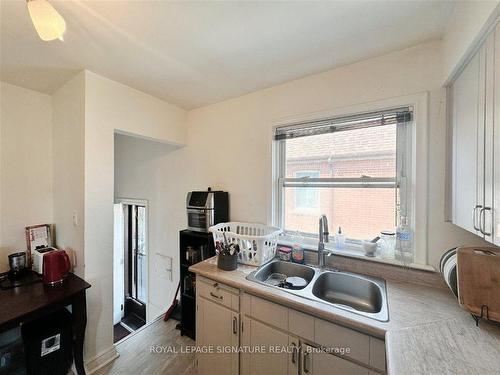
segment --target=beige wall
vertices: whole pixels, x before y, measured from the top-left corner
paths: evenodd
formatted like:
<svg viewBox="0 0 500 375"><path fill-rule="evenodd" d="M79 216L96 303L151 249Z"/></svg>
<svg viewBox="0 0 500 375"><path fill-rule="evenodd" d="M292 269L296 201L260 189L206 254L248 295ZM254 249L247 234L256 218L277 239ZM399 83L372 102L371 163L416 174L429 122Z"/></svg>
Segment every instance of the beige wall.
<svg viewBox="0 0 500 375"><path fill-rule="evenodd" d="M168 161L168 155L178 149L178 147L124 135L115 134L114 194L115 199L122 198L148 200L148 298L147 319L150 321L165 312L173 299L179 278L179 251L169 238L178 234L170 228L178 229L170 212L168 197L177 181L169 172ZM165 256L172 258L172 280L170 280L171 274L167 270L169 264Z"/></svg>
<svg viewBox="0 0 500 375"><path fill-rule="evenodd" d="M29 225L52 223L53 218L52 201L52 118L51 97L47 95L8 84L0 82L0 223L0 271L8 270L8 262L7 255L15 251L26 251L26 244L24 228Z"/></svg>
<svg viewBox="0 0 500 375"><path fill-rule="evenodd" d="M57 247L62 248L68 248L73 250L76 255L75 273L83 277L84 273L84 155L85 97L85 73L81 72L55 92L52 97L53 115L53 139L54 199L53 203L54 213L54 220L57 236ZM76 223L73 219L74 214L76 215Z"/></svg>
<svg viewBox="0 0 500 375"><path fill-rule="evenodd" d="M85 164L84 170L85 180L85 278L92 286L88 293L88 339L86 343L86 357L91 359L107 351L113 344L112 326L113 290L113 214L114 192L114 132L118 131L170 144L180 145L185 143L185 111L168 103L116 82L86 71L85 76Z"/></svg>
<svg viewBox="0 0 500 375"><path fill-rule="evenodd" d="M443 38L443 80L448 80L463 63L468 54L477 44L477 39L490 17L497 17L500 10L498 5L500 1L461 1L456 3L452 16L448 24L446 32Z"/></svg>
<svg viewBox="0 0 500 375"><path fill-rule="evenodd" d="M417 202L421 206L428 204L427 245L429 263L436 265L443 251L457 244L478 242L478 238L444 221L445 115L445 90L441 87L442 69L441 42L436 41L311 76L189 112L187 146L172 155L170 165L178 165L176 175L179 179L176 196L179 201L170 203L180 212L184 211L184 203L180 198L186 191L208 187L221 188L230 192L231 220L269 222L271 206L271 169L272 165L271 148L272 125L281 119L316 112L330 111L343 107L425 92L429 92L429 123L421 125L428 126L428 157L432 162L428 164L426 202Z"/></svg>

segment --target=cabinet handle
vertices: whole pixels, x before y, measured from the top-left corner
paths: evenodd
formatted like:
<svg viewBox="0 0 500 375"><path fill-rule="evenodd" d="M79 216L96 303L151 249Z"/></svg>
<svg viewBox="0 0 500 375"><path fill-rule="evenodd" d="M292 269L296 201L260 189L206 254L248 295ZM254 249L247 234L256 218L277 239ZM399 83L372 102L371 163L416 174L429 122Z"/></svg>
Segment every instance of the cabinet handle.
<svg viewBox="0 0 500 375"><path fill-rule="evenodd" d="M309 368L310 354L309 352L305 352L304 355L304 363L303 367L304 373L309 373L310 369Z"/></svg>
<svg viewBox="0 0 500 375"><path fill-rule="evenodd" d="M480 231L483 235L487 236L491 236L491 233L487 232L486 233L485 224L485 215L486 211L491 211L491 207L482 207L479 214L480 222Z"/></svg>
<svg viewBox="0 0 500 375"><path fill-rule="evenodd" d="M237 317L233 317L233 334L237 334L237 328L238 326Z"/></svg>
<svg viewBox="0 0 500 375"><path fill-rule="evenodd" d="M296 364L297 360L296 362L297 357L296 359L297 353L297 345L294 343L292 343L293 348L292 349L292 359L291 357L292 364Z"/></svg>
<svg viewBox="0 0 500 375"><path fill-rule="evenodd" d="M476 205L473 210L472 213L473 227L476 231L480 231L480 228L476 226L477 213L476 215L477 209L482 208L482 206L480 205Z"/></svg>
<svg viewBox="0 0 500 375"><path fill-rule="evenodd" d="M223 300L223 296L219 296L215 294L212 292L210 292L210 296L214 298L216 298L222 301Z"/></svg>

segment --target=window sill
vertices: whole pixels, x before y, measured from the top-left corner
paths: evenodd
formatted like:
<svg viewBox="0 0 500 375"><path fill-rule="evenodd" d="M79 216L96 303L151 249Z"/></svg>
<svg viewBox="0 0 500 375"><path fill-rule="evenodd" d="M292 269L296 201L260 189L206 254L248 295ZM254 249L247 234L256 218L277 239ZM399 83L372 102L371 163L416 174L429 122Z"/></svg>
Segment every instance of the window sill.
<svg viewBox="0 0 500 375"><path fill-rule="evenodd" d="M351 243L347 243L344 249L336 249L333 243L325 243L325 250L335 255L368 261L387 264L402 267L406 267L419 270L431 271L435 272L436 270L433 266L414 263L404 266L400 260L383 258L377 254L373 257L369 257L365 255L361 245ZM317 240L310 238L302 238L301 245L305 250L316 252L317 250ZM297 242L292 236L281 236L278 241L278 245L291 246Z"/></svg>

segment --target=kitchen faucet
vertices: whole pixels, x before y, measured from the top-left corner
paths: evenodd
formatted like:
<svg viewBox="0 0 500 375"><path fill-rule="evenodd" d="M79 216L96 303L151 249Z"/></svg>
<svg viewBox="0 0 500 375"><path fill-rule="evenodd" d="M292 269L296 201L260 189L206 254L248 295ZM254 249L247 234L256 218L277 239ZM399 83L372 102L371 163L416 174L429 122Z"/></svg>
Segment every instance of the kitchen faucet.
<svg viewBox="0 0 500 375"><path fill-rule="evenodd" d="M324 256L323 254L325 246L324 244L329 242L329 238L328 221L326 215L321 215L319 219L319 232L318 255L318 265L320 269L324 268Z"/></svg>

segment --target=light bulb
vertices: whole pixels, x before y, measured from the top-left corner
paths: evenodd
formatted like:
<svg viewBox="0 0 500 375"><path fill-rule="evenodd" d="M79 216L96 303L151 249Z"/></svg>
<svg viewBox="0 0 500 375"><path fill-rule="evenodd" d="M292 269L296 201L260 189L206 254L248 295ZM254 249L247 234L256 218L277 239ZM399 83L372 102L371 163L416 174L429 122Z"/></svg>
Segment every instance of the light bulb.
<svg viewBox="0 0 500 375"><path fill-rule="evenodd" d="M62 40L62 38L66 28L65 22L61 15L56 11L52 5L45 0L27 0L27 4L30 16L37 32L40 38L44 41L50 41L56 39Z"/></svg>

